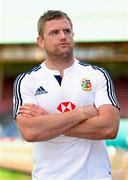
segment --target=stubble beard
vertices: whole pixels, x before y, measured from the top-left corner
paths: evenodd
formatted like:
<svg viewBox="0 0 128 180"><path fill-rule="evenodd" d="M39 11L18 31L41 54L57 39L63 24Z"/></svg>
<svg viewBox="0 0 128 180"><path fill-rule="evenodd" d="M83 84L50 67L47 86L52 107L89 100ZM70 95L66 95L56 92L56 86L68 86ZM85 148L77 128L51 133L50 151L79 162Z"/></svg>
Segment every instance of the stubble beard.
<svg viewBox="0 0 128 180"><path fill-rule="evenodd" d="M67 60L67 62L69 58L70 59L73 55L73 50L74 49L70 48L66 51L62 51L64 52L56 50L55 52L55 56L54 57L59 60L60 59L61 61L61 59L65 61Z"/></svg>
<svg viewBox="0 0 128 180"><path fill-rule="evenodd" d="M47 50L46 49L46 53L50 58L51 59L55 62L55 61L59 63L60 61L60 63L63 62L67 62L71 59L73 58L73 46L71 46L66 50L61 50L57 48L53 51L55 52Z"/></svg>

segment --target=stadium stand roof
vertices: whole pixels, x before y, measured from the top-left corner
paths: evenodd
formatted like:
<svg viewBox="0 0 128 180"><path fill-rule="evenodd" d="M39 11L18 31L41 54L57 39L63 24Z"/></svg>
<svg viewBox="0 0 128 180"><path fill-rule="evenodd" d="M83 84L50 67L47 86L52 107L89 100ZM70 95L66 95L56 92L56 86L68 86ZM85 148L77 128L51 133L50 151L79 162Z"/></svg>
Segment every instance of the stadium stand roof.
<svg viewBox="0 0 128 180"><path fill-rule="evenodd" d="M118 41L128 41L128 1L126 0L67 0L52 0L54 1L49 0L45 1L45 0L14 0L8 1L10 0L0 0L0 44L13 43L35 43L37 34L36 24L39 17L45 11L49 9L57 9L65 11L71 18L73 22L75 35L74 38L76 42L85 42Z"/></svg>

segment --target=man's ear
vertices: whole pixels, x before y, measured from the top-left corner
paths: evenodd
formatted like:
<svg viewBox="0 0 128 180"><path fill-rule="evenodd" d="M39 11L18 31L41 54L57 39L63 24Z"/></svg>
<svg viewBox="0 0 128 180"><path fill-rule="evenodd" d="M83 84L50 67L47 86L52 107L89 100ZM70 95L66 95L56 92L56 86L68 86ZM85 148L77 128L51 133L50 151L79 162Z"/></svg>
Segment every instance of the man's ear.
<svg viewBox="0 0 128 180"><path fill-rule="evenodd" d="M44 48L44 41L42 37L40 36L38 36L37 39L37 44L38 44L40 48Z"/></svg>

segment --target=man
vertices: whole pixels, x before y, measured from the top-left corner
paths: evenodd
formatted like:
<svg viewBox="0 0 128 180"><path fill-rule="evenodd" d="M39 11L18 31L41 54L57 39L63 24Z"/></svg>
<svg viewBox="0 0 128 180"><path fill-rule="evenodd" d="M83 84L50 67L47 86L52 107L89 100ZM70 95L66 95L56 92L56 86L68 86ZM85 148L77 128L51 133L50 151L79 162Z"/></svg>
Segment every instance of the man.
<svg viewBox="0 0 128 180"><path fill-rule="evenodd" d="M43 14L38 21L38 35L37 42L40 47L45 50L46 57L44 62L30 72L19 75L15 81L14 90L14 114L18 128L26 141L33 142L34 164L32 175L33 180L111 180L111 171L105 144L103 139L111 139L116 137L119 125L119 106L117 102L112 82L109 75L104 69L76 60L73 56L73 49L74 45L73 36L73 28L71 20L65 13L60 11L50 10Z"/></svg>

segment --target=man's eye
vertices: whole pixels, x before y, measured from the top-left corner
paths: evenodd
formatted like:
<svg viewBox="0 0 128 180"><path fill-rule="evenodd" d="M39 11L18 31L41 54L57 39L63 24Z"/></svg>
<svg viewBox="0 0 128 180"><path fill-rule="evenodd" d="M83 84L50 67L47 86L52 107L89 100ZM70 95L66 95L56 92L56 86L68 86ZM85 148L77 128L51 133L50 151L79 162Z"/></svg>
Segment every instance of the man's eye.
<svg viewBox="0 0 128 180"><path fill-rule="evenodd" d="M71 33L71 30L69 29L65 29L64 32L67 33Z"/></svg>
<svg viewBox="0 0 128 180"><path fill-rule="evenodd" d="M57 35L58 34L58 30L54 30L56 31L53 31L49 34L53 35Z"/></svg>

